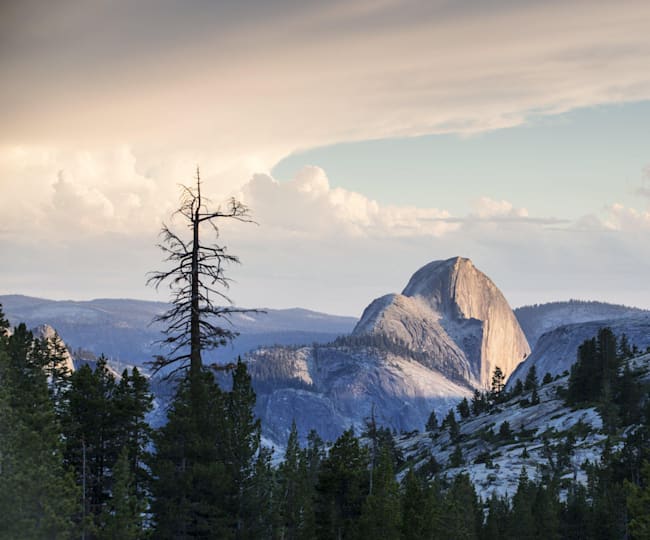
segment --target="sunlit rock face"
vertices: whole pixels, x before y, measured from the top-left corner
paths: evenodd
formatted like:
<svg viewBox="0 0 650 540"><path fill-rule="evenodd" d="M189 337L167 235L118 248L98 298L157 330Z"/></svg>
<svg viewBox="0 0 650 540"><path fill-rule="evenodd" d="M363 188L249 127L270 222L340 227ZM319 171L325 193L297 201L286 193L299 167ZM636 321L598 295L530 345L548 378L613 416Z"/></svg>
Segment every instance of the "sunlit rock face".
<svg viewBox="0 0 650 540"><path fill-rule="evenodd" d="M369 304L352 335L385 335L415 352L422 353L418 357L421 362L455 380L464 381L472 386L488 387L495 367L499 366L507 377L530 353L529 345L508 303L496 285L466 258L457 257L443 261L434 261L424 266L414 274L401 294L392 294L380 298Z"/></svg>
<svg viewBox="0 0 650 540"><path fill-rule="evenodd" d="M65 361L65 366L70 373L74 372L75 368L72 356L67 346L53 327L47 324L42 324L32 330L33 334L37 338L50 340L50 347L57 346L61 348Z"/></svg>
<svg viewBox="0 0 650 540"><path fill-rule="evenodd" d="M313 427L325 438L331 440L352 425L360 431L371 414L381 424L397 431L422 430L432 410L440 419L463 398L471 396L473 389L489 386L493 369L498 365L507 376L530 351L525 337L507 302L496 286L467 259L455 258L428 264L415 273L401 294L388 294L373 301L366 309L351 335L326 344L298 348L272 347L257 350L246 357L258 397L257 412L262 419L266 438L280 445L285 443L293 419L303 437Z"/></svg>

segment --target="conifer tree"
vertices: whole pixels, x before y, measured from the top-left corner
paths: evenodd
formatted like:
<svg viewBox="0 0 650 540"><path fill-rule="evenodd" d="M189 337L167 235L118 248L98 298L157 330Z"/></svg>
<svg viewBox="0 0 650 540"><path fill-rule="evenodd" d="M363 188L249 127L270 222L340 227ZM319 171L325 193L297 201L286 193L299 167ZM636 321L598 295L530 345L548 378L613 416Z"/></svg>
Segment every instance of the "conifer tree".
<svg viewBox="0 0 650 540"><path fill-rule="evenodd" d="M111 497L100 518L101 528L98 533L98 540L136 540L142 537L143 532L142 527L143 515L146 509L143 499L137 496L135 484L135 476L131 468L128 448L124 446L113 469L113 481Z"/></svg>
<svg viewBox="0 0 650 540"><path fill-rule="evenodd" d="M416 540L429 537L429 531L427 525L427 508L423 508L423 501L426 501L425 490L421 480L411 467L407 473L403 482L401 502L401 524L402 538L405 540Z"/></svg>
<svg viewBox="0 0 650 540"><path fill-rule="evenodd" d="M202 384L197 385L201 391L192 395L189 373L180 381L174 398L170 406L167 423L153 434L155 453L150 457L152 502L153 536L160 540L182 538L203 537L232 538L237 519L225 504L234 487L226 466L223 450L226 436L224 413L226 397L216 384L211 373L204 372Z"/></svg>
<svg viewBox="0 0 650 540"><path fill-rule="evenodd" d="M480 508L477 495L468 475L464 474L460 474L454 477L450 488L445 497L445 515L447 520L445 524L445 529L440 536L451 539L477 539L480 533L482 522L482 512Z"/></svg>
<svg viewBox="0 0 650 540"><path fill-rule="evenodd" d="M435 411L434 409L429 416L429 417L425 426L426 430L429 431L434 431L438 429L438 422Z"/></svg>
<svg viewBox="0 0 650 540"><path fill-rule="evenodd" d="M293 421L283 461L278 468L278 484L279 494L278 499L281 537L290 540L305 538L314 533L314 526L312 496L313 492L309 477L307 455L305 451L301 450L298 439L298 433L295 421Z"/></svg>
<svg viewBox="0 0 650 540"><path fill-rule="evenodd" d="M465 419L469 417L471 413L469 404L467 400L467 398L463 398L463 400L457 405L457 409L459 414L461 418Z"/></svg>
<svg viewBox="0 0 650 540"><path fill-rule="evenodd" d="M358 522L364 500L368 492L368 452L360 444L351 427L341 435L330 449L328 457L324 461L321 468L317 488L317 513L318 537L323 539L336 538L347 538L354 537L358 531Z"/></svg>
<svg viewBox="0 0 650 540"><path fill-rule="evenodd" d="M490 396L491 400L495 403L501 402L503 395L505 384L505 377L500 367L496 366L493 372L491 383L491 387Z"/></svg>
<svg viewBox="0 0 650 540"><path fill-rule="evenodd" d="M524 384L524 391L529 392L533 391L533 390L538 388L538 381L536 367L533 363L529 369L526 376Z"/></svg>
<svg viewBox="0 0 650 540"><path fill-rule="evenodd" d="M226 446L224 450L224 459L233 488L230 494L230 508L236 520L235 527L237 531L245 529L257 510L249 504L249 492L254 478L255 460L260 447L261 428L259 419L255 418L254 407L256 398L251 383L251 378L244 363L239 358L232 375L232 388L226 397Z"/></svg>
<svg viewBox="0 0 650 540"><path fill-rule="evenodd" d="M643 466L642 473L642 479L644 484L642 487L630 482L626 482L626 487L628 491L627 500L627 507L630 517L630 532L635 540L650 540L650 462L646 461Z"/></svg>
<svg viewBox="0 0 650 540"><path fill-rule="evenodd" d="M72 517L77 511L79 500L72 475L64 464L60 428L50 396L41 356L37 352L38 345L23 323L18 325L11 336L7 336L7 323L0 308L0 538L32 539L51 538L71 539L74 528Z"/></svg>
<svg viewBox="0 0 650 540"><path fill-rule="evenodd" d="M398 540L400 536L400 506L399 487L395 479L391 456L388 448L383 448L381 452L374 471L374 484L372 493L365 499L359 520L360 538L380 538L388 540Z"/></svg>

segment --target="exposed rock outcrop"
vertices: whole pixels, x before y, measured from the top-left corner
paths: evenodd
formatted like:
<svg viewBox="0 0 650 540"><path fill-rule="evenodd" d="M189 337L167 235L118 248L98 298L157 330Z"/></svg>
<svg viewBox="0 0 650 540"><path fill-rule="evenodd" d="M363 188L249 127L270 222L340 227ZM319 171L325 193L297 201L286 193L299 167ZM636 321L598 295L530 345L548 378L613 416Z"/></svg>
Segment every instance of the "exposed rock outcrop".
<svg viewBox="0 0 650 540"><path fill-rule="evenodd" d="M475 267L469 259L457 257L443 261L434 261L424 266L413 275L402 293L384 296L369 304L352 335L384 335L416 352L425 355L424 364L456 379L460 377L473 386L488 387L494 368L498 365L507 377L530 352L527 341L511 309L503 295L492 281Z"/></svg>

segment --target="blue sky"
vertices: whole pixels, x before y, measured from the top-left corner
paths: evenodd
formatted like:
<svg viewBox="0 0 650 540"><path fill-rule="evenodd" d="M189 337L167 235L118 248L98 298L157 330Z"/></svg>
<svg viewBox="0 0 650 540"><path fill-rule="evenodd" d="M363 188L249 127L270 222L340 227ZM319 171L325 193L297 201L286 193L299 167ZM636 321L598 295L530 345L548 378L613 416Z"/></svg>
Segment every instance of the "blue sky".
<svg viewBox="0 0 650 540"><path fill-rule="evenodd" d="M289 179L304 165L317 165L326 170L331 185L362 193L384 204L432 206L449 209L454 215L464 212L471 201L479 195L506 200L528 209L531 215L575 219L617 201L629 207L639 203L637 191L645 182L644 172L650 161L650 101L584 108L557 115L532 117L523 125L465 136L450 134L376 140L334 145L297 152L279 162L271 171L276 179Z"/></svg>
<svg viewBox="0 0 650 540"><path fill-rule="evenodd" d="M258 225L223 224L220 238L244 263L231 269L233 300L244 306L301 307L357 316L374 297L401 290L412 273L431 260L465 255L493 279L513 305L571 298L604 300L650 307L650 128L650 4L645 0L609 1L552 0L547 1L341 0L296 3L292 0L187 3L179 0L44 1L0 3L0 105L4 114L0 140L0 293L19 293L55 298L131 297L166 300L165 292L145 287L146 273L162 265L156 234L178 206L179 183L190 183L197 165L201 167L204 193L217 204L234 195L250 206Z"/></svg>

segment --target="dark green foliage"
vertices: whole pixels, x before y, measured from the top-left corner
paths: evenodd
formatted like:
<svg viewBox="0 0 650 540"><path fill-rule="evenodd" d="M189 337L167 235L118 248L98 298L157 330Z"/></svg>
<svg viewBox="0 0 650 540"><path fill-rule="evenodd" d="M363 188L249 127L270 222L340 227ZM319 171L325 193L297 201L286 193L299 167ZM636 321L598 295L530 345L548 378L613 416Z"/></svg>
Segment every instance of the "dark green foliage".
<svg viewBox="0 0 650 540"><path fill-rule="evenodd" d="M445 497L444 506L445 521L443 530L438 531L439 538L450 539L479 539L483 517L476 493L468 475L459 473L454 479Z"/></svg>
<svg viewBox="0 0 650 540"><path fill-rule="evenodd" d="M482 413L487 411L489 408L488 396L484 393L480 392L479 390L475 390L471 402L471 410L473 415L477 416Z"/></svg>
<svg viewBox="0 0 650 540"><path fill-rule="evenodd" d="M514 387L510 393L510 397L514 397L522 395L524 391L523 383L522 383L521 379L517 379L517 380Z"/></svg>
<svg viewBox="0 0 650 540"><path fill-rule="evenodd" d="M450 409L441 426L444 430L445 426L448 429L450 438L452 442L457 442L460 437L460 429L455 417L453 409Z"/></svg>
<svg viewBox="0 0 650 540"><path fill-rule="evenodd" d="M529 369L525 379L524 386L524 391L528 392L538 388L538 381L537 377L536 368L534 363Z"/></svg>
<svg viewBox="0 0 650 540"><path fill-rule="evenodd" d="M465 462L462 451L460 445L456 444L454 451L450 454L449 461L449 467L459 467L465 464Z"/></svg>
<svg viewBox="0 0 650 540"><path fill-rule="evenodd" d="M72 538L74 530L73 517L77 512L79 499L72 475L64 463L60 427L50 393L44 368L49 359L46 353L23 324L15 328L11 337L7 336L7 322L0 308L0 538L19 539Z"/></svg>
<svg viewBox="0 0 650 540"><path fill-rule="evenodd" d="M499 403L502 402L505 396L504 390L505 384L505 376L499 366L496 366L493 373L491 383L490 400L495 403Z"/></svg>
<svg viewBox="0 0 650 540"><path fill-rule="evenodd" d="M422 507L425 499L425 489L422 481L413 469L409 469L402 485L401 525L402 537L405 540L418 540L423 538L427 538L427 517Z"/></svg>
<svg viewBox="0 0 650 540"><path fill-rule="evenodd" d="M469 404L466 398L462 398L464 399L457 405L457 409L459 414L461 418L465 419L469 417L471 413Z"/></svg>
<svg viewBox="0 0 650 540"><path fill-rule="evenodd" d="M540 400L537 387L534 387L531 393L530 405L536 405L540 403Z"/></svg>
<svg viewBox="0 0 650 540"><path fill-rule="evenodd" d="M300 448L298 440L298 434L295 422L293 422L285 453L284 462L278 467L278 506L279 520L278 529L281 537L290 540L314 537L315 531L313 500L315 494L315 485L309 473L310 463L308 452Z"/></svg>
<svg viewBox="0 0 650 540"><path fill-rule="evenodd" d="M632 354L626 342L621 346L609 328L602 328L597 337L586 341L579 347L577 361L572 367L566 399L567 403L571 405L597 404L606 430L613 434L618 428L638 422L641 417L641 405L642 391L641 386L626 360Z"/></svg>
<svg viewBox="0 0 650 540"><path fill-rule="evenodd" d="M501 540L509 538L510 505L508 499L504 497L498 497L494 492L488 501L488 507L487 514L481 537L484 540Z"/></svg>
<svg viewBox="0 0 650 540"><path fill-rule="evenodd" d="M156 538L174 538L178 536L200 536L211 534L221 538L255 538L270 526L272 479L268 453L259 451L260 425L253 413L255 398L245 364L239 360L232 377L232 388L230 392L221 391L210 373L204 372L199 380L192 380L192 375L187 375L180 383L168 417L168 423L155 434L156 452L151 461L153 502L152 511L154 517Z"/></svg>
<svg viewBox="0 0 650 540"><path fill-rule="evenodd" d="M136 497L145 500L148 472L144 466L145 450L150 440L150 429L145 418L152 406L152 398L147 380L135 367L131 374L125 369L119 382L108 368L105 357L99 357L94 371L86 364L71 375L68 389L65 395L66 406L62 414L66 444L65 454L67 463L75 470L76 481L82 492L82 517L87 516L90 521L84 520L83 528L90 526L100 530L104 528L103 520L109 504L116 477L114 473L121 451L125 451L130 476L130 482Z"/></svg>
<svg viewBox="0 0 650 540"><path fill-rule="evenodd" d="M642 471L642 480L643 484L640 486L628 481L625 484L628 493L626 500L630 519L629 530L635 540L646 540L650 539L650 462L645 460Z"/></svg>
<svg viewBox="0 0 650 540"><path fill-rule="evenodd" d="M368 492L368 464L369 460L367 450L361 446L352 429L348 429L340 436L330 450L328 457L323 461L318 479L317 490L317 522L319 538L352 538L358 533L358 521L361 514L363 503Z"/></svg>
<svg viewBox="0 0 650 540"><path fill-rule="evenodd" d="M553 381L553 377L550 372L546 372L543 378L542 383L544 385L551 383Z"/></svg>
<svg viewBox="0 0 650 540"><path fill-rule="evenodd" d="M436 416L435 411L432 411L428 419L425 427L427 431L434 431L438 429L438 421Z"/></svg>
<svg viewBox="0 0 650 540"><path fill-rule="evenodd" d="M606 399L611 396L612 381L616 378L619 361L616 353L617 347L617 339L609 328L603 328L599 332L597 337L583 342L578 349L578 357L576 362L572 367L569 381L568 400L570 404L596 401L600 399Z"/></svg>
<svg viewBox="0 0 650 540"><path fill-rule="evenodd" d="M199 392L190 397L190 377L185 377L180 383L168 414L168 422L154 434L155 453L150 463L153 480L151 487L153 498L151 508L153 516L154 536L161 539L196 537L207 537L210 533L223 538L231 538L235 523L232 500L228 496L235 488L227 473L224 451L226 437L224 416L226 397L216 384L211 374L205 372L200 379Z"/></svg>
<svg viewBox="0 0 650 540"><path fill-rule="evenodd" d="M102 526L97 535L99 540L136 540L142 536L142 529L143 513L146 509L143 499L138 497L136 493L135 476L132 471L128 449L125 445L113 469L113 484L111 498L105 507L100 519Z"/></svg>
<svg viewBox="0 0 650 540"><path fill-rule="evenodd" d="M498 435L501 440L507 441L512 439L514 435L512 430L508 421L505 421L500 425Z"/></svg>
<svg viewBox="0 0 650 540"><path fill-rule="evenodd" d="M364 431L362 433L362 437L369 440L370 465L371 481L370 491L372 492L372 472L377 463L382 452L386 451L391 459L392 467L396 470L404 461L403 453L396 445L393 435L390 429L384 427L378 426L373 412L370 418L366 419Z"/></svg>
<svg viewBox="0 0 650 540"><path fill-rule="evenodd" d="M373 472L373 488L364 501L359 524L359 538L382 538L388 540L400 538L400 500L399 487L395 478L392 462L392 457L388 448L383 448Z"/></svg>

